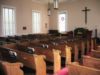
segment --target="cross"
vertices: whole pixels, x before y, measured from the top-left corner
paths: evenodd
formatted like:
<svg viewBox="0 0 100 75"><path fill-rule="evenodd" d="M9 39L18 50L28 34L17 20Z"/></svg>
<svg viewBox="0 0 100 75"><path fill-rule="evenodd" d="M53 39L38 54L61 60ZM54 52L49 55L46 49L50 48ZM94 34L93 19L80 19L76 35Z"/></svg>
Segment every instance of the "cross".
<svg viewBox="0 0 100 75"><path fill-rule="evenodd" d="M86 6L84 10L81 11L85 12L85 24L87 24L87 12L91 10L90 9L89 10Z"/></svg>

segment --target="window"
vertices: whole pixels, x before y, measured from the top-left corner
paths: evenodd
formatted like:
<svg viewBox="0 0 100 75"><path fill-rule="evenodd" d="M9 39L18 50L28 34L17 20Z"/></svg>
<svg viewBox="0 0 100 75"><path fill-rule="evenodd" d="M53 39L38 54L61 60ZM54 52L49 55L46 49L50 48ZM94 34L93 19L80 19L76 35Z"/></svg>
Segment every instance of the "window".
<svg viewBox="0 0 100 75"><path fill-rule="evenodd" d="M40 12L32 11L32 22L33 26L32 29L33 33L40 33L41 31L41 19L40 21L41 16Z"/></svg>
<svg viewBox="0 0 100 75"><path fill-rule="evenodd" d="M58 15L58 29L60 33L65 32L67 29L66 25L67 27L67 13L65 12L60 12Z"/></svg>
<svg viewBox="0 0 100 75"><path fill-rule="evenodd" d="M16 32L15 27L15 8L14 8L7 6L3 6L2 9L2 13L3 17L2 15L2 20L3 30L2 28L3 34L4 36L13 35L15 35L15 30Z"/></svg>

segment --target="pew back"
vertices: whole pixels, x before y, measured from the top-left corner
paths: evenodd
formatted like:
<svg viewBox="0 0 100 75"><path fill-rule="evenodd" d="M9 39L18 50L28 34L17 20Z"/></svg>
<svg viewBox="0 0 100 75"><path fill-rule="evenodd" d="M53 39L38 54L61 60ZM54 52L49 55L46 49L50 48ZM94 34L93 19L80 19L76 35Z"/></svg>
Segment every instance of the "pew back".
<svg viewBox="0 0 100 75"><path fill-rule="evenodd" d="M75 63L71 63L71 65L70 63L68 67L69 71L69 75L100 75L100 70L94 69L95 68L90 68L85 66L81 66L81 65Z"/></svg>
<svg viewBox="0 0 100 75"><path fill-rule="evenodd" d="M100 69L100 59L89 56L83 56L83 65L88 67L97 68L95 69Z"/></svg>
<svg viewBox="0 0 100 75"><path fill-rule="evenodd" d="M91 56L96 58L100 58L100 51L96 50L92 50L91 52Z"/></svg>
<svg viewBox="0 0 100 75"><path fill-rule="evenodd" d="M2 68L4 71L6 75L24 75L23 71L19 68L23 66L21 63L12 63L4 62L0 62L0 64L2 67Z"/></svg>

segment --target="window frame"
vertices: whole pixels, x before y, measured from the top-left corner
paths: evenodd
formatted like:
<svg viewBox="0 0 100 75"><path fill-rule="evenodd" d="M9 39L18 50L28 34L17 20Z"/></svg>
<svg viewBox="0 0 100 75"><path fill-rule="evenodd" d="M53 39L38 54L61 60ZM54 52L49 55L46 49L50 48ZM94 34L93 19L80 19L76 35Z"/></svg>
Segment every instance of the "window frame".
<svg viewBox="0 0 100 75"><path fill-rule="evenodd" d="M16 7L9 5L1 5L1 32L2 36L12 36L16 35L17 29L17 27L16 24L17 26L16 21L17 23L16 18ZM14 19L15 23L15 24L14 28L15 26L14 30L15 28L14 33L13 35L6 35L4 32L3 19L3 8L13 9L14 11L14 17L15 21Z"/></svg>

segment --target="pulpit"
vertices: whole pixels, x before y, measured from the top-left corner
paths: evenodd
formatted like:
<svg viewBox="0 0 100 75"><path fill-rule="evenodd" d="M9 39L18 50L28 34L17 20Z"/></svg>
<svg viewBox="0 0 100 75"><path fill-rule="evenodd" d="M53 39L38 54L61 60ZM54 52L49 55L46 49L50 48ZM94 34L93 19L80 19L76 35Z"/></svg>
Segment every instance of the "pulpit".
<svg viewBox="0 0 100 75"><path fill-rule="evenodd" d="M74 37L83 38L91 38L92 36L92 31L89 30L85 28L76 28L74 31Z"/></svg>

